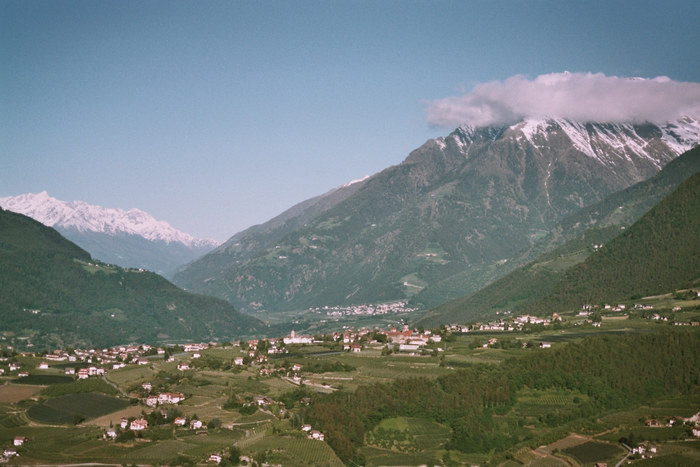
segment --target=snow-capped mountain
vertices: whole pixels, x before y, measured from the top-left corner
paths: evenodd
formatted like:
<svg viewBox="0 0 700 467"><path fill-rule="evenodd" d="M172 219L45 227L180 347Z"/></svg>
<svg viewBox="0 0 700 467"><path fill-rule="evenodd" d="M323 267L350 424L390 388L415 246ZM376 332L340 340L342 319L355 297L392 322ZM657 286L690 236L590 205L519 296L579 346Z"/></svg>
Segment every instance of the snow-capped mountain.
<svg viewBox="0 0 700 467"><path fill-rule="evenodd" d="M184 267L173 280L185 288L227 299L243 310L287 309L294 310L315 306L411 299L417 304L432 306L477 289L515 267L514 260L548 234L561 219L614 193L656 175L667 163L700 142L700 121L689 117L667 124L583 122L551 118L522 120L509 125L478 127L461 126L446 136L430 140L414 151L400 164L388 168L353 186L357 190L327 210L317 211L303 218L286 216L284 233L267 242L260 232L249 232L245 245L256 245L256 249L243 249L239 239L232 239L214 252Z"/></svg>
<svg viewBox="0 0 700 467"><path fill-rule="evenodd" d="M218 245L214 240L196 238L191 235L177 230L164 221L158 221L149 214L138 209L125 210L92 205L82 201L65 202L52 197L44 191L38 194L30 193L0 198L0 207L8 210L26 215L48 226L56 229L69 239L85 249L98 259L126 267L140 267L164 274L169 275L178 267L202 255Z"/></svg>
<svg viewBox="0 0 700 467"><path fill-rule="evenodd" d="M608 167L612 168L622 160L629 162L646 160L650 164L659 169L669 160L700 143L700 121L690 117L686 117L677 121L663 124L641 123L585 123L562 119L529 119L504 127L485 127L477 128L466 125L460 127L449 136L437 138L436 142L442 149L446 148L450 140L467 155L473 143L479 140L494 140L512 137L521 145L526 142L536 149L545 150L551 147L553 137L558 133L565 135L576 150Z"/></svg>

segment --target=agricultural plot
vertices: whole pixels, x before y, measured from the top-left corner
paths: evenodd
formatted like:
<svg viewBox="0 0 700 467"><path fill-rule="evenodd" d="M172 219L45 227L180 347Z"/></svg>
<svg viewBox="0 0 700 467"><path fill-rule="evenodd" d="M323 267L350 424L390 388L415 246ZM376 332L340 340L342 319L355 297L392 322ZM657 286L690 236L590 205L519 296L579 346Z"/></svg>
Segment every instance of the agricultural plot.
<svg viewBox="0 0 700 467"><path fill-rule="evenodd" d="M366 446L362 451L367 459L369 465L408 465L426 464L433 465L440 462L442 446L450 439L451 429L434 421L417 418L396 417L383 420L378 426L366 434Z"/></svg>
<svg viewBox="0 0 700 467"><path fill-rule="evenodd" d="M17 384L36 385L48 385L60 383L68 383L74 380L72 377L64 375L44 374L31 374L27 376L13 380L13 383Z"/></svg>
<svg viewBox="0 0 700 467"><path fill-rule="evenodd" d="M580 403L587 401L589 397L581 393L575 392L524 390L517 395L517 401L514 407L514 412L519 417L523 418L532 422L537 421L545 421L548 416L565 416L574 412Z"/></svg>
<svg viewBox="0 0 700 467"><path fill-rule="evenodd" d="M0 403L15 403L30 398L39 392L43 388L40 386L5 384L0 387Z"/></svg>
<svg viewBox="0 0 700 467"><path fill-rule="evenodd" d="M564 450L563 452L577 460L583 464L588 463L601 462L618 458L620 458L626 453L623 449L617 446L605 443L594 441L590 441L583 444L571 447Z"/></svg>
<svg viewBox="0 0 700 467"><path fill-rule="evenodd" d="M254 452L265 452L266 461L271 464L292 465L325 466L339 467L343 464L333 451L326 443L301 437L283 436L274 435L264 437L259 441L249 445L248 449Z"/></svg>
<svg viewBox="0 0 700 467"><path fill-rule="evenodd" d="M423 452L413 453L405 453L388 450L370 446L364 446L359 450L365 457L367 466L405 465L443 465L438 454L439 453L427 453Z"/></svg>
<svg viewBox="0 0 700 467"><path fill-rule="evenodd" d="M48 400L43 403L33 406L27 411L27 415L32 419L41 423L52 424L68 424L76 422L80 419L89 419L102 416L115 411L125 408L130 403L121 399L104 395L92 393L86 393L82 394L72 394L63 396Z"/></svg>
<svg viewBox="0 0 700 467"><path fill-rule="evenodd" d="M391 449L401 451L420 451L439 448L449 440L451 433L450 428L432 421L416 418L395 417L383 420L377 427L367 434L367 444L386 449Z"/></svg>

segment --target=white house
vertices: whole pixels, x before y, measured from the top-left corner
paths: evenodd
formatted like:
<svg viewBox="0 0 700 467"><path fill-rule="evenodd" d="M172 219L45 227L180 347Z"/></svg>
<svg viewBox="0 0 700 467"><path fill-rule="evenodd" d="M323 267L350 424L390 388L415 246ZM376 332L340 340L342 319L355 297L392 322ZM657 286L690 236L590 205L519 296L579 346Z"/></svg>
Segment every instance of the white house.
<svg viewBox="0 0 700 467"><path fill-rule="evenodd" d="M14 438L13 443L14 446L22 446L26 440L26 438L21 436L19 436Z"/></svg>
<svg viewBox="0 0 700 467"><path fill-rule="evenodd" d="M192 420L190 423L190 428L193 429L199 429L203 427L202 421L198 420Z"/></svg>

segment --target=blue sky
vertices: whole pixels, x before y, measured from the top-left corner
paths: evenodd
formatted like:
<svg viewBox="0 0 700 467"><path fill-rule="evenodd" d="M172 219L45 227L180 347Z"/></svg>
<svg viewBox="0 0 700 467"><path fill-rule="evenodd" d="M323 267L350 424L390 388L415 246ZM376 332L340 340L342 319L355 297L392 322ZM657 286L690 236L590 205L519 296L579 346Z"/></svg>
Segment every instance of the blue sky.
<svg viewBox="0 0 700 467"><path fill-rule="evenodd" d="M661 75L680 82L700 83L700 2L590 1L236 1L3 1L0 11L0 197L45 190L57 198L126 209L138 207L190 234L222 240L251 225L263 222L300 201L398 163L429 138L448 134L451 128L431 125L426 114L431 102L467 93L480 83L504 81L518 74L530 79L553 72L600 73L609 76L654 78Z"/></svg>

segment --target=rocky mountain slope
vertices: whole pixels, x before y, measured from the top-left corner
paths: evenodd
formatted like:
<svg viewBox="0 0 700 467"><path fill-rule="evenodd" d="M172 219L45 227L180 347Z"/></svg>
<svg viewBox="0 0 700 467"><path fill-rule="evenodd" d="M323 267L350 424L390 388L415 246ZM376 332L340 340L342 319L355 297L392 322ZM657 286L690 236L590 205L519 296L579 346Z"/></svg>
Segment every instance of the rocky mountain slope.
<svg viewBox="0 0 700 467"><path fill-rule="evenodd" d="M417 323L426 326L432 326L444 323L465 322L492 317L499 311L521 312L546 297L557 285L571 268L597 253L616 237L622 234L634 223L687 179L700 171L700 147L696 147L671 162L655 176L650 179L611 195L605 199L562 220L542 242L524 255L525 259L533 251L554 249L538 257L527 265L520 267L476 292L441 305L427 312ZM555 248L563 239L569 240Z"/></svg>
<svg viewBox="0 0 700 467"><path fill-rule="evenodd" d="M225 298L244 310L301 309L310 306L362 303L408 298L427 307L470 293L518 266L511 261L546 236L559 220L614 193L656 174L663 166L700 141L700 122L689 118L665 125L580 123L557 119L519 122L510 126L478 128L460 127L448 136L429 141L409 155L406 160L367 179L355 193L277 240L274 245L246 257L220 256L214 269L196 262L179 272L174 281L189 289Z"/></svg>
<svg viewBox="0 0 700 467"><path fill-rule="evenodd" d="M56 231L26 216L0 209L0 302L0 332L5 338L20 339L24 345L31 343L37 348L75 346L105 346L134 342L151 342L222 339L228 340L261 332L264 326L256 319L240 314L226 301L182 291L159 275L143 270L122 268L92 259L87 252L63 237Z"/></svg>
<svg viewBox="0 0 700 467"><path fill-rule="evenodd" d="M45 191L37 194L29 193L10 197L0 198L0 207L8 210L26 215L50 227L54 227L66 237L88 251L93 256L103 261L125 267L143 268L169 276L180 266L201 256L219 244L215 240L199 239L175 229L166 222L157 220L147 213L137 209L125 210L91 205L82 201L65 202L52 197Z"/></svg>
<svg viewBox="0 0 700 467"><path fill-rule="evenodd" d="M234 263L246 260L269 248L273 248L278 241L287 235L302 227L307 223L346 199L361 188L366 178L345 184L324 194L299 203L277 216L263 224L253 226L236 234L224 243L203 257L192 263L182 267L175 276L174 281L183 287L196 289L199 282L207 280L212 274L223 273Z"/></svg>

